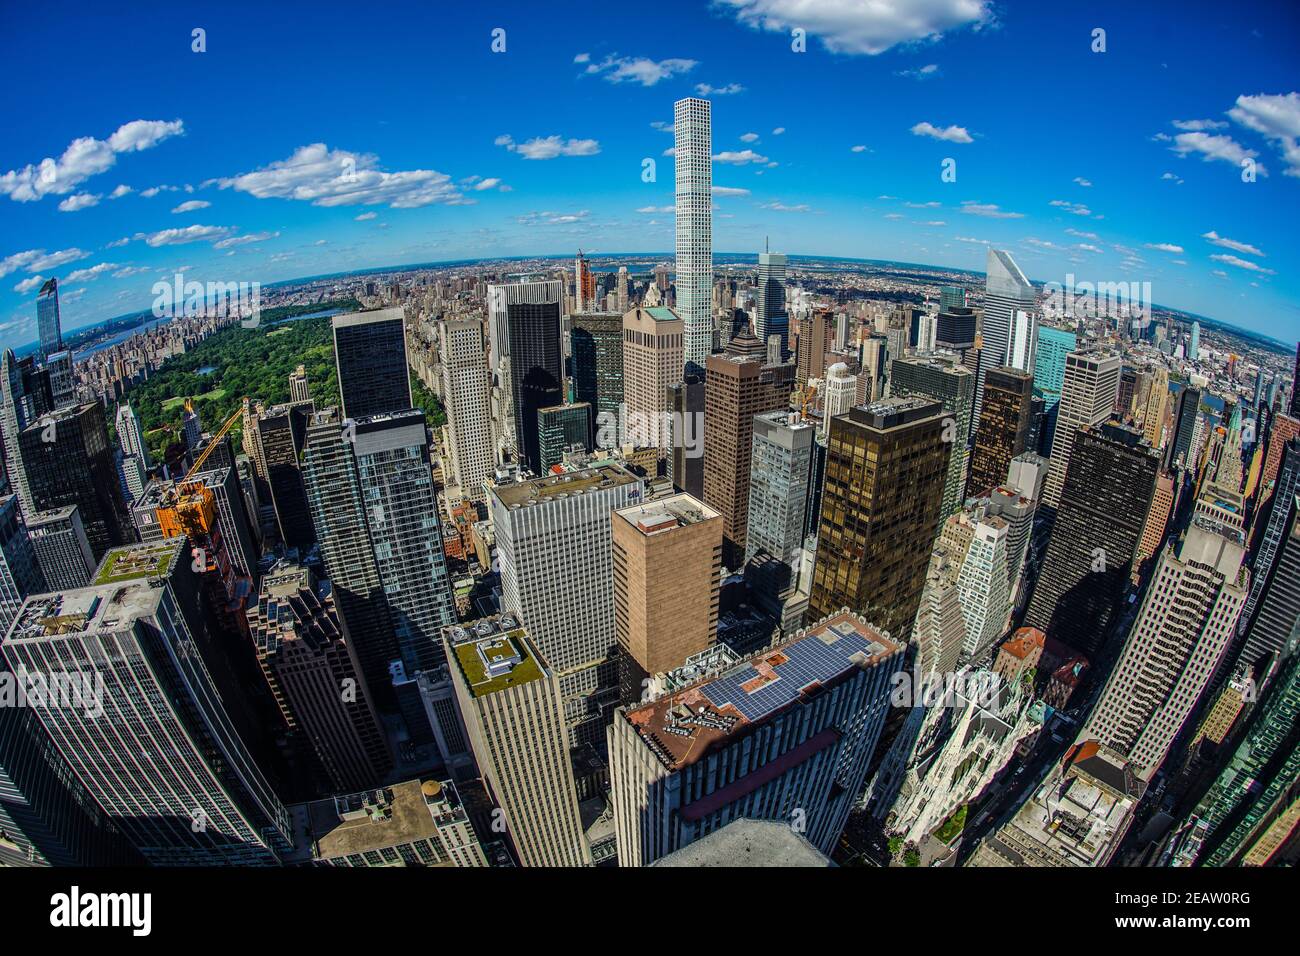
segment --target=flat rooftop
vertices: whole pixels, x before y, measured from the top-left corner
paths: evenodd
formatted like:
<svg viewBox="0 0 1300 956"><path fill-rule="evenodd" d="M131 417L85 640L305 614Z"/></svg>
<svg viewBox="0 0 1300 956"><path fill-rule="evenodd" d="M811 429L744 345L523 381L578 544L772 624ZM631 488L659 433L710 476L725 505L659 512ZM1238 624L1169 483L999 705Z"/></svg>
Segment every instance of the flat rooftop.
<svg viewBox="0 0 1300 956"><path fill-rule="evenodd" d="M156 612L164 591L141 579L123 583L102 585L29 597L21 609L5 643L97 632L119 632L128 629L136 619L150 617Z"/></svg>
<svg viewBox="0 0 1300 956"><path fill-rule="evenodd" d="M598 466L568 473L495 486L490 490L508 508L524 507L571 495L578 495L639 482L639 478L620 466L613 464L603 464Z"/></svg>
<svg viewBox="0 0 1300 956"><path fill-rule="evenodd" d="M807 691L829 683L856 668L869 667L897 652L901 646L851 612L841 611L788 640L758 654L717 675L628 710L624 715L645 743L668 769L675 770L693 763L752 723L758 723L804 698Z"/></svg>
<svg viewBox="0 0 1300 956"><path fill-rule="evenodd" d="M527 640L526 630L513 614L503 614L462 625L447 627L444 631L467 686L474 698L480 698L538 680L545 676L540 660Z"/></svg>
<svg viewBox="0 0 1300 956"><path fill-rule="evenodd" d="M720 829L654 862L653 867L827 867L832 865L828 858L785 822L741 818L733 821Z"/></svg>
<svg viewBox="0 0 1300 956"><path fill-rule="evenodd" d="M617 510L616 514L647 536L664 532L719 517L719 513L689 494L682 493Z"/></svg>
<svg viewBox="0 0 1300 956"><path fill-rule="evenodd" d="M369 324L377 322L392 321L404 322L404 311L401 306L333 316L332 323L332 328L343 328Z"/></svg>
<svg viewBox="0 0 1300 956"><path fill-rule="evenodd" d="M144 544L111 549L104 556L91 582L92 586L104 585L164 576L179 553L180 538L150 544Z"/></svg>
<svg viewBox="0 0 1300 956"><path fill-rule="evenodd" d="M426 802L424 787L420 780L411 780L378 790L315 801L307 806L312 838L318 859L336 859L416 842L437 838L437 823Z"/></svg>
<svg viewBox="0 0 1300 956"><path fill-rule="evenodd" d="M851 408L846 418L855 424L883 430L908 424L934 416L943 414L943 404L928 398L914 397L891 397Z"/></svg>

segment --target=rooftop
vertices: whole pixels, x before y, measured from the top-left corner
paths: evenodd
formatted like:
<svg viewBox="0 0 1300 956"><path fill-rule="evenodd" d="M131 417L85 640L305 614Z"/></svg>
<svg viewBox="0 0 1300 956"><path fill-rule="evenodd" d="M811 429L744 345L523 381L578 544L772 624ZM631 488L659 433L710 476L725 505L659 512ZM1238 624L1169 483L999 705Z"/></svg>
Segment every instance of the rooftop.
<svg viewBox="0 0 1300 956"><path fill-rule="evenodd" d="M436 839L437 823L426 801L423 785L420 780L409 780L387 788L315 801L307 806L312 836L318 859L335 859L429 839Z"/></svg>
<svg viewBox="0 0 1300 956"><path fill-rule="evenodd" d="M179 552L179 539L172 539L163 542L130 546L112 549L106 553L90 584L94 586L165 576Z"/></svg>
<svg viewBox="0 0 1300 956"><path fill-rule="evenodd" d="M463 677L472 695L480 698L541 679L544 675L541 663L527 640L526 630L513 614L501 614L464 625L448 627L443 632L451 646Z"/></svg>
<svg viewBox="0 0 1300 956"><path fill-rule="evenodd" d="M719 513L689 494L682 493L654 501L621 509L615 513L647 536L719 517Z"/></svg>
<svg viewBox="0 0 1300 956"><path fill-rule="evenodd" d="M30 597L23 605L8 637L9 642L97 632L113 633L126 631L138 619L153 616L164 592L141 579L123 584L110 584Z"/></svg>
<svg viewBox="0 0 1300 956"><path fill-rule="evenodd" d="M720 829L654 862L651 866L662 867L826 867L832 865L824 855L785 822L753 820L742 818L733 821Z"/></svg>
<svg viewBox="0 0 1300 956"><path fill-rule="evenodd" d="M626 711L625 716L649 748L669 770L676 770L695 762L719 744L726 742L748 725L766 720L777 712L804 699L808 691L831 682L854 669L869 667L897 652L901 646L846 609L723 672Z"/></svg>
<svg viewBox="0 0 1300 956"><path fill-rule="evenodd" d="M592 492L639 482L639 478L620 466L613 464L605 464L593 468L514 483L497 485L492 488L492 493L505 507L515 508L543 503L555 499Z"/></svg>

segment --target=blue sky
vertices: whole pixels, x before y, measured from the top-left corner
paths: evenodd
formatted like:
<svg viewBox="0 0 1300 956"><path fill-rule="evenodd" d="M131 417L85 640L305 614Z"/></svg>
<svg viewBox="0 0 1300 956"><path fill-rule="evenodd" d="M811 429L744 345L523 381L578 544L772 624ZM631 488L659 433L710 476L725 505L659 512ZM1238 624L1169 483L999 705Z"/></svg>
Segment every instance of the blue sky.
<svg viewBox="0 0 1300 956"><path fill-rule="evenodd" d="M7 89L0 154L0 344L17 347L33 340L38 279L59 276L66 330L150 306L152 283L183 267L197 280L266 282L349 269L469 257L672 249L672 101L704 90L713 103L715 251L758 251L769 234L773 249L799 254L886 258L982 270L987 241L1008 249L1034 280L1151 281L1153 299L1281 338L1300 338L1300 254L1294 239L1300 203L1300 14L1293 3L1152 5L911 0L721 0L715 3L241 3L216 3L139 3L123 14L90 2L7 5L0 15L0 74ZM657 182L642 182L643 159L656 160ZM1257 163L1255 182L1242 182L1241 158ZM941 181L943 160L956 160L956 182ZM205 30L206 52L192 52L194 28ZM505 53L493 53L493 29L505 29ZM792 50L794 28L806 31L806 52ZM1093 52L1095 28L1105 29L1105 53Z"/></svg>

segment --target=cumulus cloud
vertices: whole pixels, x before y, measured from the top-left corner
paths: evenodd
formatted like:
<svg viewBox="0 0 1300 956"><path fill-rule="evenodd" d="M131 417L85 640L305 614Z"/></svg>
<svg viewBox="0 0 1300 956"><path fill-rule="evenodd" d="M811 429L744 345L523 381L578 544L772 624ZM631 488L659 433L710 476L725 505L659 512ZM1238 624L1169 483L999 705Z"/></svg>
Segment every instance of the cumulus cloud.
<svg viewBox="0 0 1300 956"><path fill-rule="evenodd" d="M719 0L719 7L729 8L740 22L755 29L789 34L791 29L800 28L819 38L828 50L835 53L876 55L900 43L936 39L946 31L969 26L977 29L990 21L993 15L989 0L877 0L867 3L856 0L824 0L814 3L803 0Z"/></svg>
<svg viewBox="0 0 1300 956"><path fill-rule="evenodd" d="M118 154L146 150L171 137L183 133L182 120L166 121L135 120L120 127L105 140L89 137L81 137L73 141L58 158L47 157L39 162L0 175L0 192L15 201L23 202L36 201L47 195L67 195L83 182L114 167Z"/></svg>
<svg viewBox="0 0 1300 956"><path fill-rule="evenodd" d="M1233 120L1249 129L1261 134L1276 145L1287 165L1283 175L1300 178L1300 93L1292 92L1286 95L1272 94L1242 95L1237 98L1236 105L1227 113Z"/></svg>
<svg viewBox="0 0 1300 956"><path fill-rule="evenodd" d="M765 164L769 162L768 157L761 155L750 149L736 151L725 151L715 154L712 158L713 162L736 165L746 165L752 163Z"/></svg>
<svg viewBox="0 0 1300 956"><path fill-rule="evenodd" d="M928 137L943 141L961 144L968 144L974 141L966 128L952 124L945 128L940 128L928 122L919 122L909 129L915 135Z"/></svg>
<svg viewBox="0 0 1300 956"><path fill-rule="evenodd" d="M1212 134L1201 131L1182 132L1173 137L1171 150L1184 157L1195 154L1201 156L1203 161L1223 161L1239 167L1244 159L1255 159L1260 153L1243 146L1228 135ZM1263 165L1256 163L1256 171L1258 175L1267 176L1267 170Z"/></svg>
<svg viewBox="0 0 1300 956"><path fill-rule="evenodd" d="M62 281L67 283L93 281L110 270L119 269L118 265L111 263L103 262L94 266L71 271Z"/></svg>
<svg viewBox="0 0 1300 956"><path fill-rule="evenodd" d="M1174 243L1145 243L1144 247L1148 249L1174 254L1182 254L1184 251L1183 247L1175 244Z"/></svg>
<svg viewBox="0 0 1300 956"><path fill-rule="evenodd" d="M720 87L715 87L705 83L700 83L695 86L695 93L700 97L732 95L743 92L746 89L741 84L732 82Z"/></svg>
<svg viewBox="0 0 1300 956"><path fill-rule="evenodd" d="M504 134L496 138L495 145L502 146L521 155L527 160L548 160L563 156L590 156L600 152L600 145L596 139L566 139L558 135L543 137L536 137L523 143L516 143L509 134Z"/></svg>
<svg viewBox="0 0 1300 956"><path fill-rule="evenodd" d="M92 207L98 205L102 196L98 194L84 193L76 193L66 198L59 203L57 208L63 212L73 212Z"/></svg>
<svg viewBox="0 0 1300 956"><path fill-rule="evenodd" d="M187 227L166 229L150 233L138 233L133 237L152 247L158 247L187 244L193 242L218 240L228 235L234 230L230 227L211 226L195 224Z"/></svg>
<svg viewBox="0 0 1300 956"><path fill-rule="evenodd" d="M170 211L174 214L180 214L204 209L211 206L210 202L202 200L191 200L182 203L175 207Z"/></svg>
<svg viewBox="0 0 1300 956"><path fill-rule="evenodd" d="M127 195L133 192L133 188L124 184L119 184L109 195L109 199L117 199Z"/></svg>
<svg viewBox="0 0 1300 956"><path fill-rule="evenodd" d="M214 249L225 249L265 241L279 236L280 232L263 231L224 238L214 243Z"/></svg>
<svg viewBox="0 0 1300 956"><path fill-rule="evenodd" d="M19 282L13 287L15 292L21 294L25 294L39 287L46 279L41 275L37 274Z"/></svg>
<svg viewBox="0 0 1300 956"><path fill-rule="evenodd" d="M42 249L33 249L13 254L0 260L0 278L20 269L25 269L31 273L53 270L63 265L88 257L90 253L75 247L49 253Z"/></svg>
<svg viewBox="0 0 1300 956"><path fill-rule="evenodd" d="M273 198L298 200L325 207L386 204L393 208L416 208L436 203L457 204L468 202L446 174L433 170L420 169L396 172L381 171L376 155L329 148L324 142L298 148L292 156L253 171L215 181L221 189L232 188L260 199Z"/></svg>
<svg viewBox="0 0 1300 956"><path fill-rule="evenodd" d="M688 72L697 65L697 61L683 58L670 58L658 61L643 57L623 57L613 54L598 63L592 62L588 63L585 73L591 75L601 75L609 82L614 83L635 82L647 87L653 86L662 80Z"/></svg>

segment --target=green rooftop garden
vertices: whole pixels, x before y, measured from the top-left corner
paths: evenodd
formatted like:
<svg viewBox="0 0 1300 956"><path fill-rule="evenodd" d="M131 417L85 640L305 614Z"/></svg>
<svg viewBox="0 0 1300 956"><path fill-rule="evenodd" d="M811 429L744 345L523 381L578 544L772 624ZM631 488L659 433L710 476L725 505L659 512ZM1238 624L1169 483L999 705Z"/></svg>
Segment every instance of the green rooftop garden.
<svg viewBox="0 0 1300 956"><path fill-rule="evenodd" d="M499 635L478 641L469 641L456 645L454 650L464 676L475 698L479 698L540 679L543 673L535 658L521 639L521 632L514 632L509 635ZM510 657L517 652L522 660L507 672L495 677L489 677L478 653L479 646L484 646L489 659L498 660ZM492 646L505 641L501 646Z"/></svg>
<svg viewBox="0 0 1300 956"><path fill-rule="evenodd" d="M951 845L952 841L964 830L967 817L968 806L963 804L934 832L934 836L946 845Z"/></svg>
<svg viewBox="0 0 1300 956"><path fill-rule="evenodd" d="M165 548L144 549L132 548L119 549L108 553L92 584L101 585L117 583L157 576L165 576L169 569L173 550L170 546Z"/></svg>

